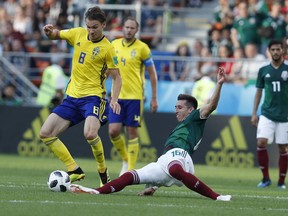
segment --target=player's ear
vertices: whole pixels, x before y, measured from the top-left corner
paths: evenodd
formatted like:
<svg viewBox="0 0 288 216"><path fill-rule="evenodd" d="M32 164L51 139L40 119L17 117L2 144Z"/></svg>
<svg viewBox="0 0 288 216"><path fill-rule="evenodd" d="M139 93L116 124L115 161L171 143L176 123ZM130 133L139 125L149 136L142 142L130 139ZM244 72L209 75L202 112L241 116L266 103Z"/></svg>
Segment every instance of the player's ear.
<svg viewBox="0 0 288 216"><path fill-rule="evenodd" d="M196 109L192 106L192 107L189 108L188 111L190 113L194 110Z"/></svg>
<svg viewBox="0 0 288 216"><path fill-rule="evenodd" d="M106 22L102 23L102 25L103 30L106 26Z"/></svg>

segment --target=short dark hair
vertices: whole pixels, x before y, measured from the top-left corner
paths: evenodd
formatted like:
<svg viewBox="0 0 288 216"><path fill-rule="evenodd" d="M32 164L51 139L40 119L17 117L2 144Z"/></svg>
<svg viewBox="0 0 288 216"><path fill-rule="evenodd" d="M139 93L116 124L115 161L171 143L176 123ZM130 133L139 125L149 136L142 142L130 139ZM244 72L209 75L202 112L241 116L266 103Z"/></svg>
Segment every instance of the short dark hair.
<svg viewBox="0 0 288 216"><path fill-rule="evenodd" d="M106 21L106 16L104 12L105 11L103 11L97 6L93 7L92 7L88 9L85 13L85 20L87 19L92 20L96 20L100 22L101 23L107 22Z"/></svg>
<svg viewBox="0 0 288 216"><path fill-rule="evenodd" d="M281 47L282 49L284 45L282 40L279 40L273 39L269 42L268 46L269 50L272 46L273 45L281 45Z"/></svg>
<svg viewBox="0 0 288 216"><path fill-rule="evenodd" d="M193 107L195 109L197 109L198 105L198 102L196 98L188 94L179 94L177 100L186 100L186 105L188 108Z"/></svg>
<svg viewBox="0 0 288 216"><path fill-rule="evenodd" d="M137 27L138 28L139 28L139 24L136 19L136 18L132 16L127 16L129 17L126 17L123 23L124 24L127 22L125 21L131 20L135 22Z"/></svg>

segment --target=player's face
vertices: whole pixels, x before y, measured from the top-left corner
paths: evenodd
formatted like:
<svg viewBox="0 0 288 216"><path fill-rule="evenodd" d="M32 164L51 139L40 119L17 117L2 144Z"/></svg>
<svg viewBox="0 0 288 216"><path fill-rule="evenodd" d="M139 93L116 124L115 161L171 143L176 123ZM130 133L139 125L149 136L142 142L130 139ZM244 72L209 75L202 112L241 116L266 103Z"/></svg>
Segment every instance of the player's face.
<svg viewBox="0 0 288 216"><path fill-rule="evenodd" d="M92 20L86 19L86 25L88 32L89 36L89 40L94 41L98 41L103 36L103 32L102 34L104 27L105 29L105 23L101 23L100 21L96 20Z"/></svg>
<svg viewBox="0 0 288 216"><path fill-rule="evenodd" d="M135 38L135 34L136 34L138 30L136 22L132 20L128 20L124 23L123 30L124 38L128 41L133 40Z"/></svg>
<svg viewBox="0 0 288 216"><path fill-rule="evenodd" d="M179 122L180 122L186 119L187 116L193 111L193 107L188 108L186 105L186 101L184 100L178 100L175 106L176 117L178 121Z"/></svg>
<svg viewBox="0 0 288 216"><path fill-rule="evenodd" d="M283 56L283 50L280 44L274 44L276 45L272 45L269 50L269 52L271 56L273 61L281 61Z"/></svg>

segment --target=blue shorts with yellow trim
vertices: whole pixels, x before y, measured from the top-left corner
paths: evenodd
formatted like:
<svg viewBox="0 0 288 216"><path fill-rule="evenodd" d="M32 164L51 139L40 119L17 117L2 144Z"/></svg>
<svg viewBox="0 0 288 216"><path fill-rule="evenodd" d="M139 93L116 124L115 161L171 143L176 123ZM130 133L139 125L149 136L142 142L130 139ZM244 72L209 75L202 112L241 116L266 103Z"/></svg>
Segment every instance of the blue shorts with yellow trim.
<svg viewBox="0 0 288 216"><path fill-rule="evenodd" d="M52 112L67 120L71 121L71 126L79 123L84 120L89 116L94 116L98 118L101 124L102 125L106 123L108 119L108 110L109 112L108 105L109 107L107 100L101 98L97 96L90 96L79 98L75 98L68 96L67 96L61 104L55 108Z"/></svg>
<svg viewBox="0 0 288 216"><path fill-rule="evenodd" d="M109 123L123 123L123 125L134 127L140 127L141 125L141 100L125 100L119 99L118 102L119 103L121 107L121 111L119 115L114 113L113 112L110 106L109 110Z"/></svg>

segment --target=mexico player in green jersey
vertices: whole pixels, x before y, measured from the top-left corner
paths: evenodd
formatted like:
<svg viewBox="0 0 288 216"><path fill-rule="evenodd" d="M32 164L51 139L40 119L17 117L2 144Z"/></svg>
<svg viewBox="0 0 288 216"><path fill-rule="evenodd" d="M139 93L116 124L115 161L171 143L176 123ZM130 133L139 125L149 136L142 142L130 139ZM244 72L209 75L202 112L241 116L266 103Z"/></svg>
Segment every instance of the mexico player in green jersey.
<svg viewBox="0 0 288 216"><path fill-rule="evenodd" d="M194 165L192 159L192 155L201 142L206 121L212 112L216 109L220 96L222 85L225 81L225 72L223 68L219 68L216 87L209 101L197 110L197 101L193 96L184 94L179 95L175 107L176 117L179 123L176 127L170 134L165 144L165 150L163 155L158 158L157 162L150 163L142 168L129 171L125 173L116 179L99 188L87 188L79 185L71 184L70 191L76 193L101 194L107 194L120 191L128 185L141 184L146 184L146 189L139 195L153 195L157 188L163 186L169 187L173 185L181 186L184 185L188 188L204 196L214 200L225 201L231 201L231 195L221 195L213 190L203 182L196 177L194 173Z"/></svg>
<svg viewBox="0 0 288 216"><path fill-rule="evenodd" d="M106 98L106 93L105 80L109 74L113 80L113 95L110 104L112 111L119 114L121 109L117 101L121 87L121 78L117 64L117 57L113 46L102 33L105 27L106 19L105 13L98 7L93 7L86 10L85 17L86 29L81 27L64 30L57 30L50 24L44 26L43 29L46 35L53 40L65 40L74 48L71 75L66 92L67 96L63 103L55 108L44 123L40 131L40 138L66 166L72 182L79 180L85 177L83 170L77 164L66 147L59 139L59 135L69 127L79 123L85 119L84 130L84 135L91 148L98 166L98 171L101 179L100 184L104 184L110 181L105 160L103 147L101 139L98 135L98 129L108 120L108 102Z"/></svg>
<svg viewBox="0 0 288 216"><path fill-rule="evenodd" d="M278 188L285 189L285 179L287 171L288 153L288 63L284 59L283 54L284 56L283 41L273 40L268 43L268 49L272 59L271 63L264 66L259 69L256 85L257 90L255 95L253 111L251 121L253 125L257 126L257 151L258 161L263 177L262 181L258 185L258 187L263 188L271 185L271 182L269 174L269 164L267 148L267 144L272 143L275 136L275 143L277 144L279 152L279 169ZM263 88L265 93L264 101L261 108L261 114L258 122L257 110L262 96Z"/></svg>
<svg viewBox="0 0 288 216"><path fill-rule="evenodd" d="M144 43L135 37L135 36L138 31L138 23L134 17L129 17L125 19L123 27L123 33L124 37L113 41L112 42L119 60L119 65L122 81L122 87L120 93L118 102L121 106L121 111L119 116L111 111L109 113L109 133L111 141L121 156L123 163L120 175L129 170L134 169L136 164L139 150L138 129L141 125L143 106L145 79L145 69L147 70L150 80L152 92L150 104L150 108L151 112L156 112L158 107L157 96L157 75L149 47ZM127 146L126 143L126 139L122 132L122 126L125 125L127 140Z"/></svg>

